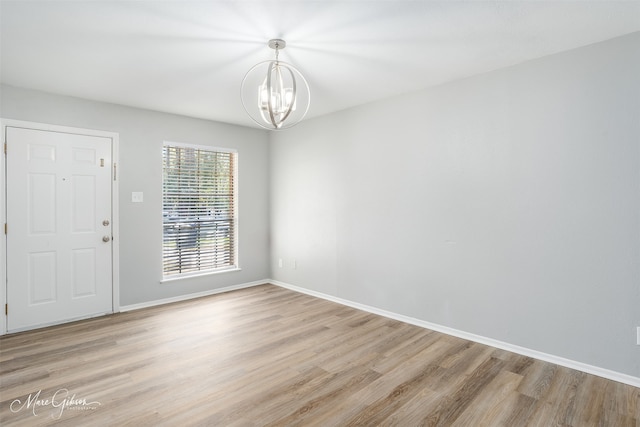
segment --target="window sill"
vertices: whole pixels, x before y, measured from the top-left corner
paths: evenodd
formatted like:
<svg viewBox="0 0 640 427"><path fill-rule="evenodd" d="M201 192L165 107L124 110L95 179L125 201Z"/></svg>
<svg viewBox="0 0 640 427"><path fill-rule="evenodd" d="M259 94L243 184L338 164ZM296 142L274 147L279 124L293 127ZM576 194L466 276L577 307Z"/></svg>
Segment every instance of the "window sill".
<svg viewBox="0 0 640 427"><path fill-rule="evenodd" d="M185 279L207 276L215 275L232 272L241 271L241 268L237 267L229 267L231 268L217 270L213 271L203 272L173 276L171 277L161 279L159 283L166 283L173 282Z"/></svg>

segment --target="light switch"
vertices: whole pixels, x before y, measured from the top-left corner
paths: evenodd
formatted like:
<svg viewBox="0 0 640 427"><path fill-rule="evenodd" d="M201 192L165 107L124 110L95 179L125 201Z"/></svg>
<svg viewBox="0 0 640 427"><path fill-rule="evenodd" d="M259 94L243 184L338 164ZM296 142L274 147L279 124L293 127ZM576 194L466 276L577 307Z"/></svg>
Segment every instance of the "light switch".
<svg viewBox="0 0 640 427"><path fill-rule="evenodd" d="M143 201L143 192L132 192L131 199L132 202L135 203L142 203Z"/></svg>

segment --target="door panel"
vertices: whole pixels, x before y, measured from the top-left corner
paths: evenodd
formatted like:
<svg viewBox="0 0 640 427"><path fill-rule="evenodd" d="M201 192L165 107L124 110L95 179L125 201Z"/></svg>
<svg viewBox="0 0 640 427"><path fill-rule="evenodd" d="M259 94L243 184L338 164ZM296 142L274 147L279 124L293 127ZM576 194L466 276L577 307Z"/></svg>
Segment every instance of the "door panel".
<svg viewBox="0 0 640 427"><path fill-rule="evenodd" d="M57 258L55 252L41 252L37 253L32 253L28 254L29 259L28 264L28 281L29 285L28 304L34 306L39 304L56 302L57 298L57 275L56 262Z"/></svg>
<svg viewBox="0 0 640 427"><path fill-rule="evenodd" d="M112 312L112 267L111 234L111 216L111 138L21 128L7 127L7 273L8 331L19 330Z"/></svg>
<svg viewBox="0 0 640 427"><path fill-rule="evenodd" d="M54 174L38 174L34 173L28 175L28 184L27 193L29 196L27 213L29 218L29 233L32 235L52 234L56 232L55 228L56 224L55 218L56 214L55 206L56 194L55 182L56 178Z"/></svg>
<svg viewBox="0 0 640 427"><path fill-rule="evenodd" d="M96 296L96 279L95 274L90 274L96 270L96 250L93 248L87 248L85 249L74 249L72 252L72 272L73 290L72 294L73 298L92 296Z"/></svg>
<svg viewBox="0 0 640 427"><path fill-rule="evenodd" d="M73 233L92 233L96 231L95 228L97 220L96 215L96 193L98 190L96 184L96 180L94 176L87 176L77 175L72 177L72 207L71 228Z"/></svg>

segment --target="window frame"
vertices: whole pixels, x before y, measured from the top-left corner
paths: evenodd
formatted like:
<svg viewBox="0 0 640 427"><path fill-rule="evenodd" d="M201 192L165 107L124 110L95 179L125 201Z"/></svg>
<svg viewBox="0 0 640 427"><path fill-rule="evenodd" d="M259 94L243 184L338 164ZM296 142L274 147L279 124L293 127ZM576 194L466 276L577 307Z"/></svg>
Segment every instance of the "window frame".
<svg viewBox="0 0 640 427"><path fill-rule="evenodd" d="M170 282L183 279L195 277L213 275L241 270L239 260L239 221L238 208L239 194L238 171L238 151L232 148L168 141L163 141L161 153L162 174L161 185L161 226L162 230L161 239L161 272L162 278L159 283ZM183 273L175 273L168 275L165 274L164 265L164 227L165 223L164 216L164 183L165 179L164 175L165 171L164 164L164 151L166 147L188 148L196 150L224 153L230 153L233 166L232 176L233 184L233 202L232 206L233 212L232 218L233 224L231 236L233 240L233 265L222 267Z"/></svg>

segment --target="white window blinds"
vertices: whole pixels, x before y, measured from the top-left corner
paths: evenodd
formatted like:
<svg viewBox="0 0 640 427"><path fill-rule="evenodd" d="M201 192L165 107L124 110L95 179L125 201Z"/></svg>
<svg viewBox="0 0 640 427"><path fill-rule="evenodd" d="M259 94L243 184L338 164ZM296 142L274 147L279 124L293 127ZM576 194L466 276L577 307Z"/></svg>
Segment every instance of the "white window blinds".
<svg viewBox="0 0 640 427"><path fill-rule="evenodd" d="M163 277L184 274L191 274L236 266L235 243L236 228L235 195L236 185L234 181L236 162L236 154L232 152L166 143L163 149Z"/></svg>

